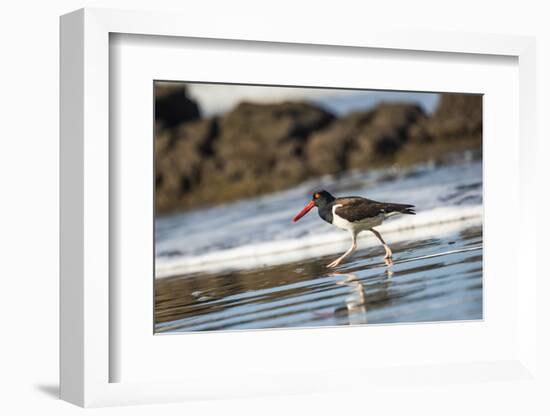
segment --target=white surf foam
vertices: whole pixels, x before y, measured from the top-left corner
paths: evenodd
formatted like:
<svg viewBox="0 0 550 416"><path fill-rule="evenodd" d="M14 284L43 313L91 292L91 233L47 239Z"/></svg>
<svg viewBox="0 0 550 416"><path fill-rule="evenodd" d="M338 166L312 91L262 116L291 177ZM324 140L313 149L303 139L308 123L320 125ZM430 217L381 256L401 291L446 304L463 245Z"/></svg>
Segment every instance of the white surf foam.
<svg viewBox="0 0 550 416"><path fill-rule="evenodd" d="M241 270L288 263L309 258L344 252L350 244L349 234L341 230L331 228L327 230L323 227L318 234L307 235L302 238L289 239L245 245L225 250L214 251L201 255L182 257L156 263L156 277L160 278L174 275L198 272L213 272L225 270ZM452 234L469 227L482 224L482 206L470 206L468 207L446 207L438 208L412 216L403 216L389 221L378 228L388 244L411 240L426 238L432 236L442 236ZM359 249L380 245L377 239L369 232L362 232L359 237Z"/></svg>

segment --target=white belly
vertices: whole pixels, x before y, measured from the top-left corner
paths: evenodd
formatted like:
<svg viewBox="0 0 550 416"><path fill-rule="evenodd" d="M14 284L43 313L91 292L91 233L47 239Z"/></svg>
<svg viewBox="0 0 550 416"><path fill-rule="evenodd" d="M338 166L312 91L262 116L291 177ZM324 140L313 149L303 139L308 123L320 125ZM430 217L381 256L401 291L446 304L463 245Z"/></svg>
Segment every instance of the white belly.
<svg viewBox="0 0 550 416"><path fill-rule="evenodd" d="M351 222L339 216L335 212L336 208L340 207L342 205L338 204L332 207L333 219L332 224L342 229L358 232L372 228L381 224L385 218L385 214L381 214L375 217L369 218L364 220Z"/></svg>

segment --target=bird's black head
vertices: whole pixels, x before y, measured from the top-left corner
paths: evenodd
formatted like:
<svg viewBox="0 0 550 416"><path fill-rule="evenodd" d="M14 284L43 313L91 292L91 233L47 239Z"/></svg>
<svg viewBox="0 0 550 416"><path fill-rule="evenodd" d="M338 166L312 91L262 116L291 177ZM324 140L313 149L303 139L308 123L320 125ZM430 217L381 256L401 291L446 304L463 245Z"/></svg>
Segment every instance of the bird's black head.
<svg viewBox="0 0 550 416"><path fill-rule="evenodd" d="M312 201L313 201L315 206L320 207L332 202L335 198L328 192L326 190L322 190L317 192L313 193L312 197Z"/></svg>
<svg viewBox="0 0 550 416"><path fill-rule="evenodd" d="M321 208L335 199L329 192L323 190L313 193L311 201L303 208L301 212L294 217L293 221L296 222L311 210L315 206Z"/></svg>

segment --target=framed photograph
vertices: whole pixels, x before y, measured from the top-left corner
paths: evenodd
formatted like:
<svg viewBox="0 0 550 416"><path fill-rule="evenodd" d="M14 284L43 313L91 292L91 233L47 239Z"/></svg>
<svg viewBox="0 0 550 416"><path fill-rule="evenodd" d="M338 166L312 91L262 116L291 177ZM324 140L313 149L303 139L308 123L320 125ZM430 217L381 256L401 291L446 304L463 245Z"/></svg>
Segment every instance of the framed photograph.
<svg viewBox="0 0 550 416"><path fill-rule="evenodd" d="M266 26L237 36L224 24L209 28L193 22L182 28L178 15L86 9L61 17L61 398L84 407L282 394L317 393L368 388L374 390L387 383L514 381L535 380L536 314L535 292L537 272L528 260L536 227L532 216L526 214L535 194L528 180L534 169L534 39L476 34L367 31L360 37L313 30L307 34Z"/></svg>
<svg viewBox="0 0 550 416"><path fill-rule="evenodd" d="M482 94L434 93L200 83L156 80L153 84L155 101L155 334L249 329L326 327L342 325L482 320L483 316L482 149ZM312 210L319 214L302 219Z"/></svg>

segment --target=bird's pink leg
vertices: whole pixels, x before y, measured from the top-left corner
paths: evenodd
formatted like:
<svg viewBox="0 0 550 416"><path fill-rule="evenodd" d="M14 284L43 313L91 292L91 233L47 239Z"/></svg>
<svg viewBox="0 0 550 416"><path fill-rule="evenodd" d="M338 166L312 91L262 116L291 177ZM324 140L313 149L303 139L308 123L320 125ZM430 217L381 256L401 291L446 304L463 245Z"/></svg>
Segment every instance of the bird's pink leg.
<svg viewBox="0 0 550 416"><path fill-rule="evenodd" d="M391 259L393 253L392 252L390 248L383 239L381 235L378 231L371 227L370 232L371 230L383 245L385 250L385 255L384 259Z"/></svg>
<svg viewBox="0 0 550 416"><path fill-rule="evenodd" d="M326 266L329 268L335 267L342 263L343 260L350 255L355 251L357 246L356 239L357 234L354 232L352 232L352 244L350 248L341 256Z"/></svg>

